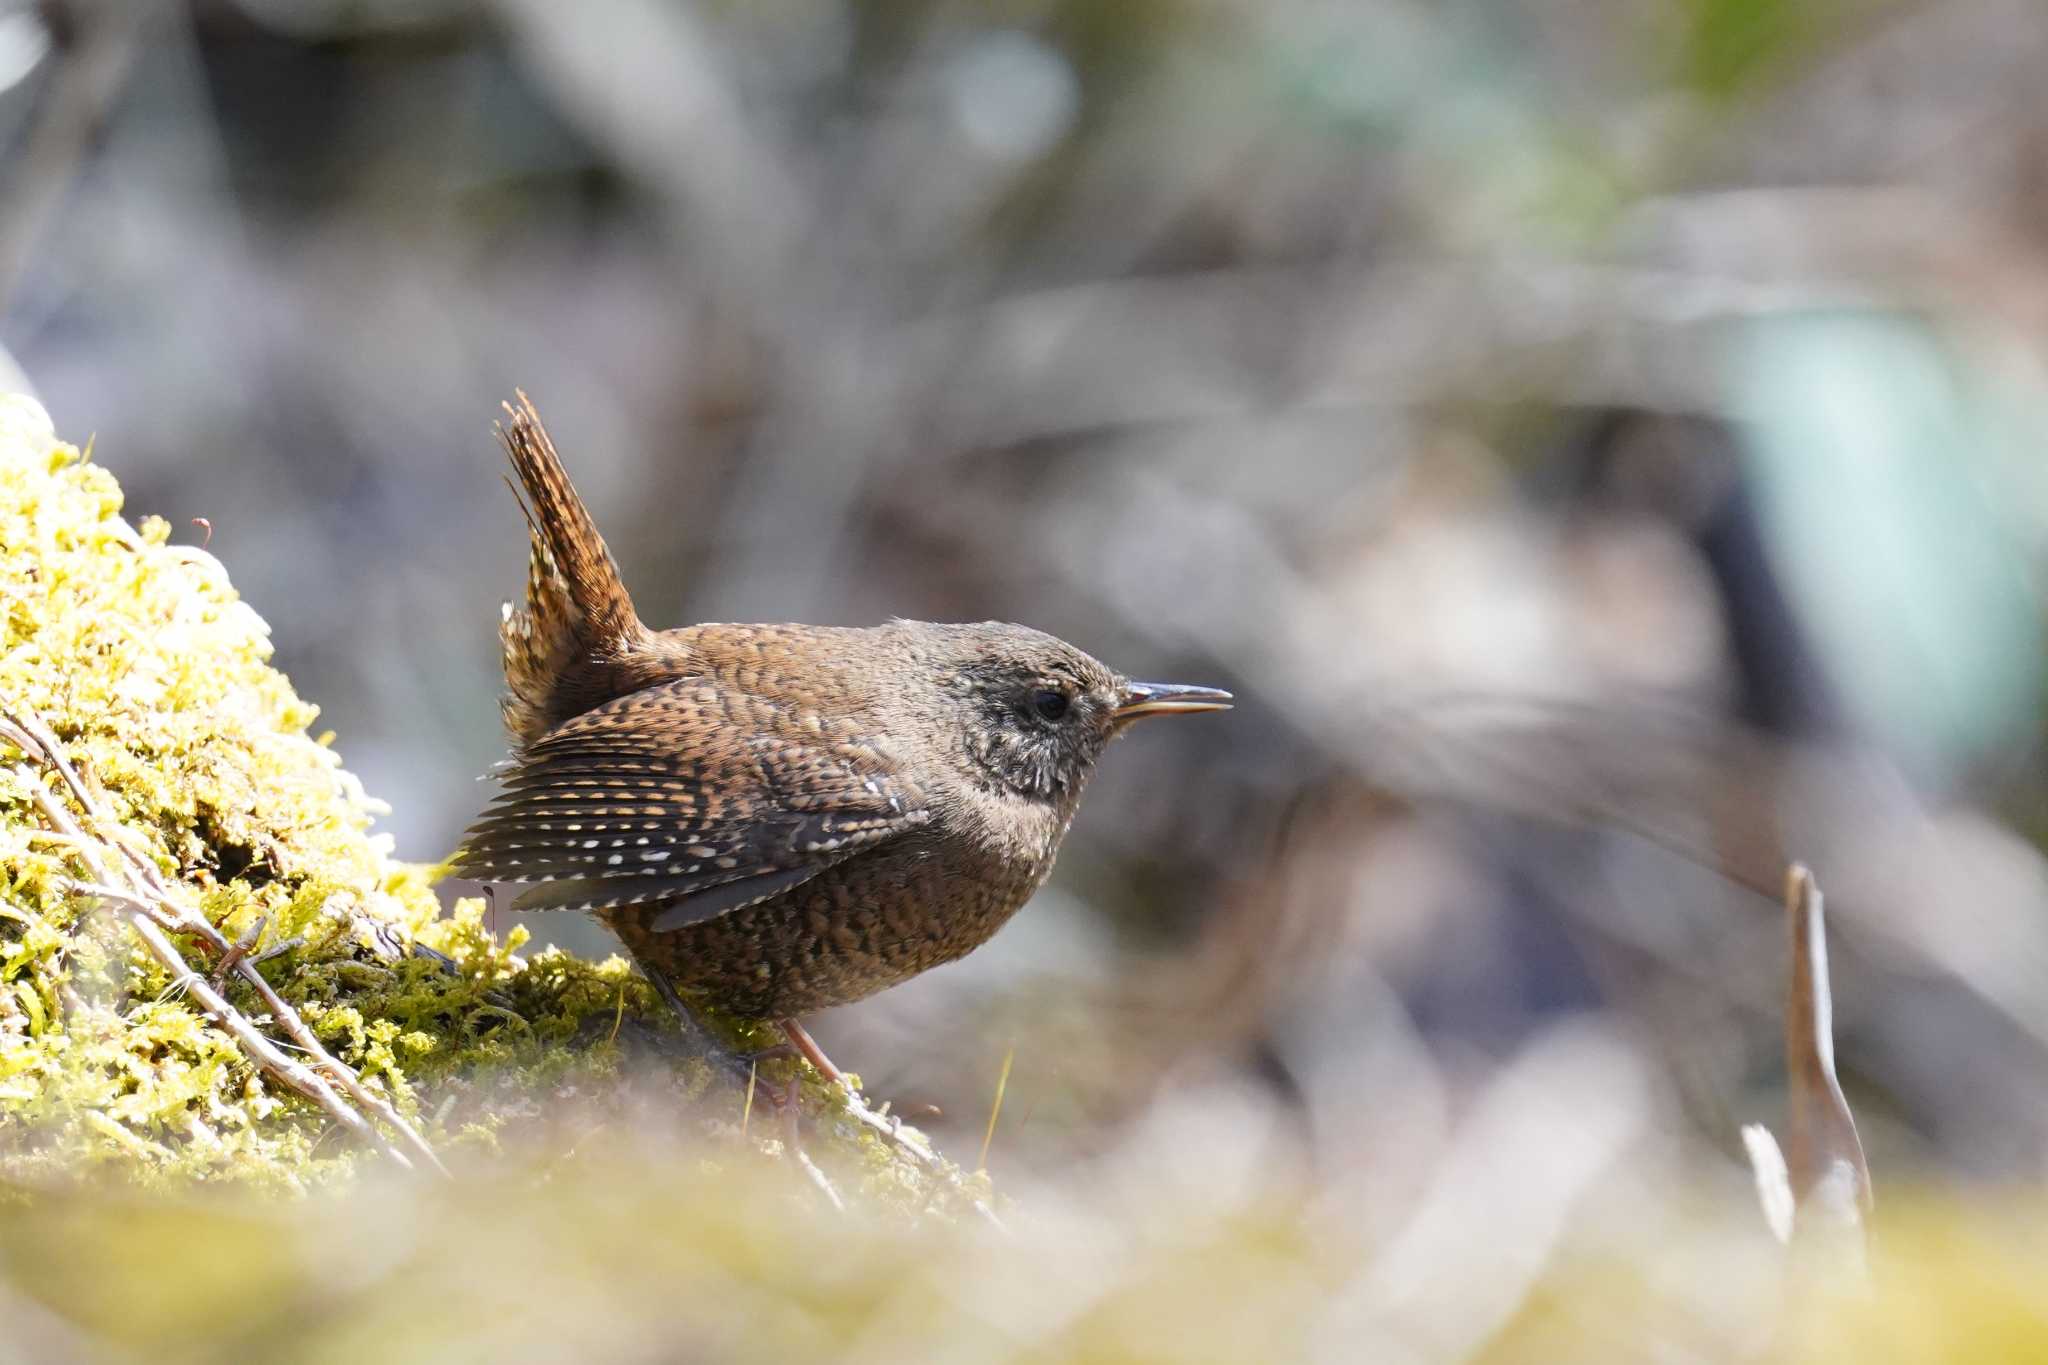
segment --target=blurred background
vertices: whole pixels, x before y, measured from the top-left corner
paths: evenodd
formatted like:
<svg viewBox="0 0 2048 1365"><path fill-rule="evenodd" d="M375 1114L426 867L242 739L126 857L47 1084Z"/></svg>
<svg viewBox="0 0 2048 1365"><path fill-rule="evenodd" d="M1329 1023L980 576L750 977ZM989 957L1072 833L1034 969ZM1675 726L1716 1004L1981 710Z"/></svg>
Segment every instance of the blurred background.
<svg viewBox="0 0 2048 1365"><path fill-rule="evenodd" d="M2048 1169L2048 811L2040 755L2048 496L2048 10L2034 0L1141 0L933 0L216 0L98 3L0 3L0 342L71 439L91 437L130 495L225 561L409 859L441 859L490 791L477 778L502 754L495 627L526 553L489 424L516 385L538 401L649 622L1008 618L1060 633L1131 674L1235 689L1232 715L1141 727L1106 760L1051 886L985 951L816 1026L828 1050L967 1156L1013 1054L993 1170L1055 1170L1192 1112L1231 1116L1257 1163L1315 1172L1369 1233L1406 1227L1461 1134L1522 1134L1568 1186L1643 1151L1685 1153L1741 1191L1739 1123L1781 1112L1782 867L1803 858L1831 894L1840 1060L1877 1172L2027 1179ZM607 952L601 933L572 916L532 924L541 939ZM1536 1085L1552 1130L1508 1103Z"/></svg>

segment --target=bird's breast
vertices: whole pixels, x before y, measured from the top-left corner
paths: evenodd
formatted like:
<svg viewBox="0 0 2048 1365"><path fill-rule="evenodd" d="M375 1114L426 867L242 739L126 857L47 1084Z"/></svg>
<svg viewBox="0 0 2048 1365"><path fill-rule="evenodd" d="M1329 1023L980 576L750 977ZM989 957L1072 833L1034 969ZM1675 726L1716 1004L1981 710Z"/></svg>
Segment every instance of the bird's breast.
<svg viewBox="0 0 2048 1365"><path fill-rule="evenodd" d="M759 904L665 933L652 933L655 908L635 906L600 913L632 950L666 973L679 989L699 994L728 1011L751 1017L789 1017L856 1001L969 953L986 941L1022 907L1043 880L1051 860L1011 856L938 833L853 856L801 885Z"/></svg>

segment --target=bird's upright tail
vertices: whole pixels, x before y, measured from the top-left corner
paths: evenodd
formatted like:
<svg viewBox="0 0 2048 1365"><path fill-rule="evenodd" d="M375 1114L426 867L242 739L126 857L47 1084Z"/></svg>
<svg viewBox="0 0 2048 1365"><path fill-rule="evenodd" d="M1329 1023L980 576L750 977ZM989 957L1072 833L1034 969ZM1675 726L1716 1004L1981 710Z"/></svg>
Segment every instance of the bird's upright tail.
<svg viewBox="0 0 2048 1365"><path fill-rule="evenodd" d="M568 476L531 400L521 391L496 430L525 494L520 503L530 529L531 553L524 606L507 604L500 633L508 692L501 704L506 724L516 742L527 745L558 724L619 694L634 655L644 648L651 634L639 619L604 540Z"/></svg>

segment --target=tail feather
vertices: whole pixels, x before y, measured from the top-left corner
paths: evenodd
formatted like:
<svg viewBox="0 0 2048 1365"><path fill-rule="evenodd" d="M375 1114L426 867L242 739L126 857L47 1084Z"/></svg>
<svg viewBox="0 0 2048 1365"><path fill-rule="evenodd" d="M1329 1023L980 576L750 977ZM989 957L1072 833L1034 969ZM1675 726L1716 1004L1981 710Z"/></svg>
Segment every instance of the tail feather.
<svg viewBox="0 0 2048 1365"><path fill-rule="evenodd" d="M508 692L501 706L507 726L517 743L529 744L560 722L614 696L620 666L645 645L650 634L641 623L602 536L570 480L530 398L519 391L516 405L504 405L509 420L496 429L525 495L514 489L529 528L531 553L524 606L507 604L500 633Z"/></svg>

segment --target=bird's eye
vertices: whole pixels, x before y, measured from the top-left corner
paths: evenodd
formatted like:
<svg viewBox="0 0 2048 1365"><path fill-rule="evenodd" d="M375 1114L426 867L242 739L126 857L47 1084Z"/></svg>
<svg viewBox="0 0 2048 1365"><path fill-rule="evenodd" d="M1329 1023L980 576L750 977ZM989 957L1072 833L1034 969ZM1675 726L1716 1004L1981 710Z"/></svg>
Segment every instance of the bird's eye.
<svg viewBox="0 0 2048 1365"><path fill-rule="evenodd" d="M1032 710L1041 718L1049 722L1055 722L1065 717L1070 709L1070 699L1064 692L1048 688L1035 691L1031 699Z"/></svg>

